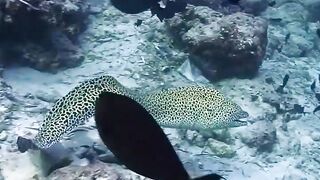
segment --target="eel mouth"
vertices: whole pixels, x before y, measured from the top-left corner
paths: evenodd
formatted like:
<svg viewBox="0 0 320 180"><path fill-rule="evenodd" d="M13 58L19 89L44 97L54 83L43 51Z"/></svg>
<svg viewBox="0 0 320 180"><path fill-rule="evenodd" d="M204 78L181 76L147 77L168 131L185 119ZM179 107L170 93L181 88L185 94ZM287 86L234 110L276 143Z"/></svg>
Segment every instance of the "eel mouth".
<svg viewBox="0 0 320 180"><path fill-rule="evenodd" d="M236 123L243 125L248 125L248 121L239 119L235 120Z"/></svg>
<svg viewBox="0 0 320 180"><path fill-rule="evenodd" d="M248 121L239 119L237 119L239 120L235 120L235 122L237 122L244 123Z"/></svg>

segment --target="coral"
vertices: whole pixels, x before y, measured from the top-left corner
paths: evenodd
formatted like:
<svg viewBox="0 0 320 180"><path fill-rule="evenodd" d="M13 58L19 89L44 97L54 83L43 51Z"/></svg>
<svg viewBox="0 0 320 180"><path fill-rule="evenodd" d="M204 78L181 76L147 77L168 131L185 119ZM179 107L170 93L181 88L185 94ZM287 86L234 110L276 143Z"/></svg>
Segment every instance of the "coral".
<svg viewBox="0 0 320 180"><path fill-rule="evenodd" d="M89 5L83 0L55 0L49 1L31 0L27 2L22 0L9 0L5 1L0 1L0 36L1 40L0 47L0 63L6 64L19 61L21 63L26 64L39 70L52 71L62 67L74 67L80 64L83 60L83 56L81 50L75 45L77 37L86 27L86 19L89 13Z"/></svg>
<svg viewBox="0 0 320 180"><path fill-rule="evenodd" d="M225 16L220 13L203 6L194 7L190 6L186 12L167 21L167 26L169 31L177 42L187 49L190 54L190 58L195 65L197 65L205 77L213 81L229 77L250 78L256 75L264 57L268 40L267 39L267 21L258 17L254 17L244 13L237 13Z"/></svg>

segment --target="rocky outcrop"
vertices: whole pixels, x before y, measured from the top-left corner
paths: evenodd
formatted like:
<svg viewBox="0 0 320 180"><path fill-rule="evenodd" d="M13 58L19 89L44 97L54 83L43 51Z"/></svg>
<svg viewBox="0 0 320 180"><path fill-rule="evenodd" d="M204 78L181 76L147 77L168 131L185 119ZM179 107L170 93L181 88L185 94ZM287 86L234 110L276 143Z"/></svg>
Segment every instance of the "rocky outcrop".
<svg viewBox="0 0 320 180"><path fill-rule="evenodd" d="M272 152L274 144L275 145L277 141L276 129L272 123L273 122L267 121L258 121L248 127L247 131L241 133L240 137L241 137L242 142L249 146L249 147L254 148L259 152Z"/></svg>
<svg viewBox="0 0 320 180"><path fill-rule="evenodd" d="M50 175L49 178L53 180L59 180L64 179L64 180L85 179L103 179L107 180L124 179L149 179L144 177L143 177L129 170L124 169L120 166L114 165L110 165L99 162L86 166L68 166L57 170Z"/></svg>
<svg viewBox="0 0 320 180"><path fill-rule="evenodd" d="M232 3L228 0L189 0L190 4L197 6L206 6L214 10L224 14L231 14L237 12L242 12L249 13L254 15L258 15L262 12L266 10L268 6L268 0L241 0L237 3Z"/></svg>
<svg viewBox="0 0 320 180"><path fill-rule="evenodd" d="M205 77L213 81L223 78L232 77L246 78L254 77L257 73L265 54L267 42L267 23L264 19L243 13L237 13L225 16L220 13L203 6L193 7L189 6L186 12L167 21L167 26L169 31L177 42L183 46L190 54L190 58L195 65L197 65Z"/></svg>
<svg viewBox="0 0 320 180"><path fill-rule="evenodd" d="M1 40L0 47L0 63L5 64L16 62L23 63L40 70L51 71L55 70L59 68L72 67L76 66L83 61L83 56L81 50L75 45L77 36L85 29L86 19L89 13L89 5L83 0L59 0L49 1L31 0L27 2L18 0L8 0L4 1L0 1L0 36Z"/></svg>

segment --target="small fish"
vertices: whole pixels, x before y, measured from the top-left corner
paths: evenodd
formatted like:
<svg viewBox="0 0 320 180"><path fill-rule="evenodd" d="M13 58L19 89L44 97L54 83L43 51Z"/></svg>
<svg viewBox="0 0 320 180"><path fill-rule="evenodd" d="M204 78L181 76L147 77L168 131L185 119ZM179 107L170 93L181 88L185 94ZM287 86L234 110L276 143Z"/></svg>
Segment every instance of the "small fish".
<svg viewBox="0 0 320 180"><path fill-rule="evenodd" d="M141 19L137 19L137 21L133 24L138 27L139 26L141 25L143 21Z"/></svg>
<svg viewBox="0 0 320 180"><path fill-rule="evenodd" d="M268 5L271 7L275 6L276 5L276 1L274 0L271 1L270 0Z"/></svg>
<svg viewBox="0 0 320 180"><path fill-rule="evenodd" d="M285 87L289 79L289 75L287 74L286 74L283 79L283 83L282 86Z"/></svg>
<svg viewBox="0 0 320 180"><path fill-rule="evenodd" d="M169 19L175 16L176 13L182 12L186 10L187 3L183 0L179 0L181 1L168 1L165 8L158 7L154 8L151 8L152 17L154 14L155 16L156 14L160 21L163 21L165 19Z"/></svg>
<svg viewBox="0 0 320 180"><path fill-rule="evenodd" d="M313 93L314 92L315 92L316 83L315 79L314 81L311 85L310 87Z"/></svg>
<svg viewBox="0 0 320 180"><path fill-rule="evenodd" d="M110 92L102 92L96 102L95 111L95 119L99 135L104 143L112 152L116 157L121 162L129 169L139 174L152 179L175 180L187 180L191 179L166 135L152 116L141 104L126 96L120 95ZM219 180L224 178L217 174L210 174L205 176L197 178L195 179L202 180L208 179L215 180Z"/></svg>
<svg viewBox="0 0 320 180"><path fill-rule="evenodd" d="M240 1L241 0L228 0L229 3L234 5L238 5Z"/></svg>
<svg viewBox="0 0 320 180"><path fill-rule="evenodd" d="M278 23L282 22L282 18L269 18L269 21L276 23Z"/></svg>
<svg viewBox="0 0 320 180"><path fill-rule="evenodd" d="M112 5L119 10L125 13L130 14L136 14L149 10L151 11L152 15L156 15L160 20L172 18L175 14L176 13L184 11L186 8L187 4L186 0L167 1L164 3L166 3L164 8L160 6L159 2L161 1L159 0L111 0Z"/></svg>
<svg viewBox="0 0 320 180"><path fill-rule="evenodd" d="M316 100L317 99L320 103L320 93L315 93Z"/></svg>
<svg viewBox="0 0 320 180"><path fill-rule="evenodd" d="M292 33L287 33L286 37L285 38L285 43L287 43L290 38L291 34Z"/></svg>
<svg viewBox="0 0 320 180"><path fill-rule="evenodd" d="M317 28L316 33L318 37L319 39L320 37L320 28Z"/></svg>
<svg viewBox="0 0 320 180"><path fill-rule="evenodd" d="M283 93L283 90L285 86L286 86L289 79L289 75L287 74L286 74L283 79L282 85L279 86L276 90L276 92Z"/></svg>
<svg viewBox="0 0 320 180"><path fill-rule="evenodd" d="M320 110L320 105L316 107L313 112L314 114L318 111Z"/></svg>

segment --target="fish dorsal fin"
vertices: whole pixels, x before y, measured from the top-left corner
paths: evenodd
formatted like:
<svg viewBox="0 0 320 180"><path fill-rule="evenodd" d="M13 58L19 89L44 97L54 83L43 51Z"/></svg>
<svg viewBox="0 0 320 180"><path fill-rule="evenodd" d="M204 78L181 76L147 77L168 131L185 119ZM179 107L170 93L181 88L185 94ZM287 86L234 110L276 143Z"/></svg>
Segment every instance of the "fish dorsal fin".
<svg viewBox="0 0 320 180"><path fill-rule="evenodd" d="M161 128L154 119L140 104L128 97L122 95L118 95L110 92L102 92L96 102L95 117L96 125L100 136L105 145L106 145L119 160L122 163L128 168L133 171L144 176L154 179L189 179L189 176L180 160L170 142Z"/></svg>

